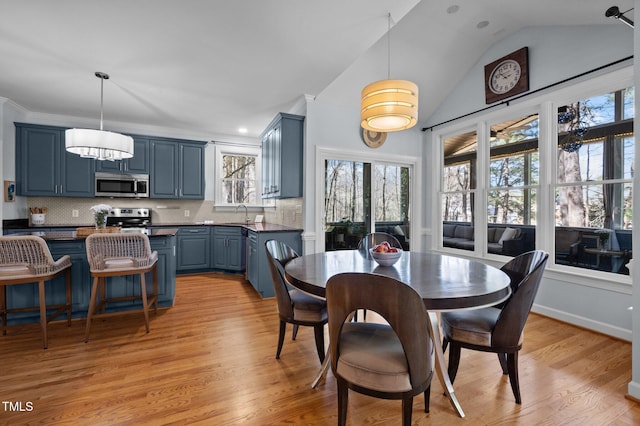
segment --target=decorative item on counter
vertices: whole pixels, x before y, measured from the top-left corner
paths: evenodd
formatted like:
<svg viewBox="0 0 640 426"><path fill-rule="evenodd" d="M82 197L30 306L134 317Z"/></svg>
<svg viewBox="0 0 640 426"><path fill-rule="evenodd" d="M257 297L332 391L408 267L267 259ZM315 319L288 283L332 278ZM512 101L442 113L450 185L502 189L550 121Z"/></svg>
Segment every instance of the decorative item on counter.
<svg viewBox="0 0 640 426"><path fill-rule="evenodd" d="M30 214L31 225L39 226L45 224L45 221L47 209L46 207L39 208L41 207L31 207L29 208Z"/></svg>
<svg viewBox="0 0 640 426"><path fill-rule="evenodd" d="M106 204L99 204L91 207L90 210L94 211L94 215L95 225L96 229L104 229L106 226L106 221L107 215L109 211L112 207Z"/></svg>

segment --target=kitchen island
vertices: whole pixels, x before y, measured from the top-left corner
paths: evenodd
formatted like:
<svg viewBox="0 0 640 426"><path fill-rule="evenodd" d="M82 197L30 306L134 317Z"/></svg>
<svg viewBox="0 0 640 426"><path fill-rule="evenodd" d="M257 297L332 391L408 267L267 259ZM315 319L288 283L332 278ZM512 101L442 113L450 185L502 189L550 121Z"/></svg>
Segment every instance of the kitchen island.
<svg viewBox="0 0 640 426"><path fill-rule="evenodd" d="M71 274L72 298L72 318L85 318L88 310L91 290L91 280L89 264L87 258L85 244L86 236L77 236L75 231L55 231L45 232L38 231L12 234L13 236L24 235L34 235L42 237L46 241L54 260L64 255L70 255L72 262ZM158 251L158 304L160 308L173 306L175 296L176 274L176 228L147 229L152 250ZM38 283L7 286L7 304L13 308L38 306ZM139 277L135 276L110 277L112 285L107 286L107 297L136 296L140 294ZM46 304L55 304L64 303L65 297L64 275L46 284ZM32 312L12 314L8 320L8 324L33 323L39 322L39 314ZM113 303L107 306L107 311L123 311L142 308L141 300ZM147 282L152 282L152 277L150 273L147 278Z"/></svg>

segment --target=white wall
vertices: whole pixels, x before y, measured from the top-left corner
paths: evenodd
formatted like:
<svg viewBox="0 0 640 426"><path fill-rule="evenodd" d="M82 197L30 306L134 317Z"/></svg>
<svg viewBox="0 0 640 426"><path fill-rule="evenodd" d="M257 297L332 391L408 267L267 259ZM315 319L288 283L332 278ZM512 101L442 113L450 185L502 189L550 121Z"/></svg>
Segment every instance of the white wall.
<svg viewBox="0 0 640 426"><path fill-rule="evenodd" d="M0 168L0 176L2 176L2 191L4 191L4 180L15 181L15 132L14 121L23 121L26 115L26 111L19 107L11 101L4 98L0 98L0 151L1 155ZM4 194L0 197L2 209L0 207L0 233L2 229L2 220L16 219L27 217L27 211L26 200L22 197L17 197L15 202L8 203L4 201Z"/></svg>

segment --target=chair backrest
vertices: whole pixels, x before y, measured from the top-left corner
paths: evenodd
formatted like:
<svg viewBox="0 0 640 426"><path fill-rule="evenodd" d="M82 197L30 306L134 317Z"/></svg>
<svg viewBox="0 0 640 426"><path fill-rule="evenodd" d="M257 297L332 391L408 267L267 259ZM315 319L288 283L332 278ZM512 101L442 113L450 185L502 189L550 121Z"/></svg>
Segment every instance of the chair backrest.
<svg viewBox="0 0 640 426"><path fill-rule="evenodd" d="M286 282L284 272L284 266L291 260L299 256L298 253L285 243L277 240L267 240L265 244L270 272L275 296L277 301L278 311L280 315L289 318L293 318L293 307Z"/></svg>
<svg viewBox="0 0 640 426"><path fill-rule="evenodd" d="M105 263L110 259L130 259L136 267L145 267L151 265L155 258L152 254L148 237L146 234L136 233L95 233L88 236L86 240L86 249L88 261L92 270L101 270L105 269Z"/></svg>
<svg viewBox="0 0 640 426"><path fill-rule="evenodd" d="M503 347L516 347L518 343L538 290L549 255L545 251L535 250L518 256L503 266L502 270L511 277L512 296L504 303L492 334L492 345Z"/></svg>
<svg viewBox="0 0 640 426"><path fill-rule="evenodd" d="M41 237L35 236L7 236L5 237L0 237L0 275L4 276L30 274L35 275L51 273L55 262L45 241Z"/></svg>
<svg viewBox="0 0 640 426"><path fill-rule="evenodd" d="M387 241L391 247L402 248L402 246L398 239L394 236L388 233L382 232L376 232L365 235L360 241L357 249L364 257L371 258L369 250L376 245L384 241Z"/></svg>
<svg viewBox="0 0 640 426"><path fill-rule="evenodd" d="M351 313L359 309L365 309L376 312L386 320L399 338L406 356L412 386L417 386L427 380L431 373L431 340L427 322L427 313L422 299L413 288L393 278L376 274L360 273L342 273L329 278L326 287L326 294L329 322L330 347L332 367L335 372L340 354L339 338L343 325Z"/></svg>

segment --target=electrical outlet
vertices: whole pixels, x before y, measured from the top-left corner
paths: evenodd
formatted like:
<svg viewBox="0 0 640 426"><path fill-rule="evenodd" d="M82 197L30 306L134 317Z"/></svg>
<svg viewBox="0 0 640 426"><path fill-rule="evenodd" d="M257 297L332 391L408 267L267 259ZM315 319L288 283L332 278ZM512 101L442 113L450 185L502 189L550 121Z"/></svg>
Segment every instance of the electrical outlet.
<svg viewBox="0 0 640 426"><path fill-rule="evenodd" d="M186 210L185 208L184 212L184 216L187 217L191 216L190 215L190 210Z"/></svg>
<svg viewBox="0 0 640 426"><path fill-rule="evenodd" d="M73 209L72 212L72 217L76 218L79 217L79 211L77 209Z"/></svg>

